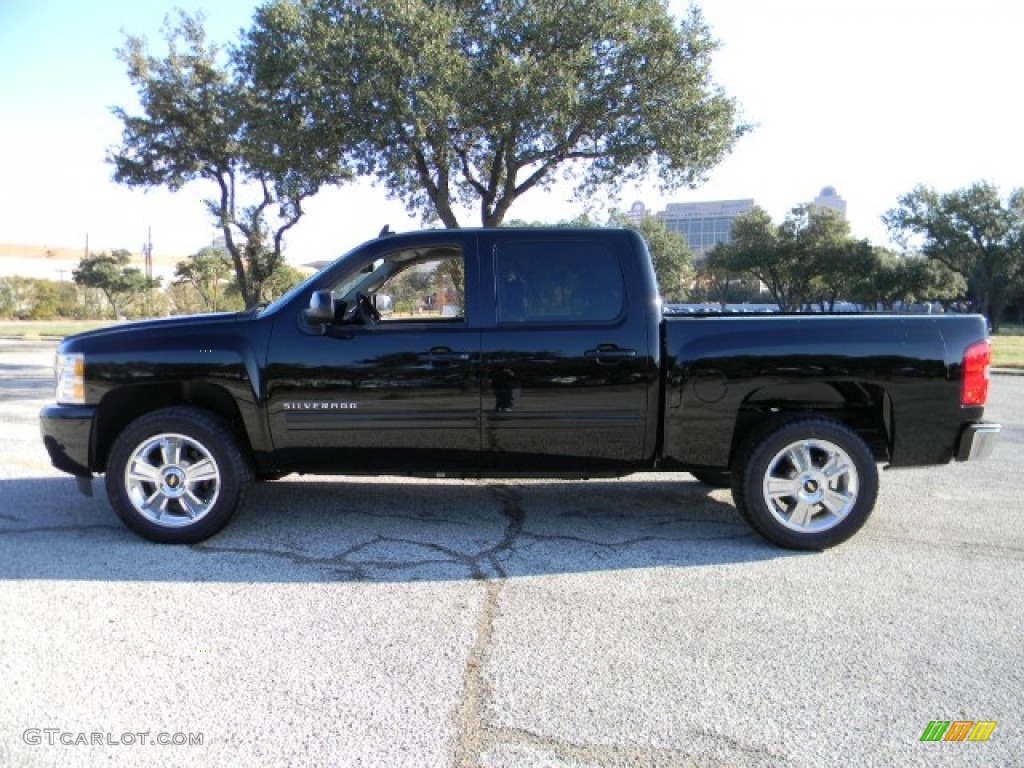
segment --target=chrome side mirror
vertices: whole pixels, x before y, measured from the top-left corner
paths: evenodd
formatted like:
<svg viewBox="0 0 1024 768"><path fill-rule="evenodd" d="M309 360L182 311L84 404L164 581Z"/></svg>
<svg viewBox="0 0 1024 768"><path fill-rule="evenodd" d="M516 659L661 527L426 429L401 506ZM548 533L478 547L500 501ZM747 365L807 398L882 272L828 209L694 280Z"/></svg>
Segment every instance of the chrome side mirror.
<svg viewBox="0 0 1024 768"><path fill-rule="evenodd" d="M306 322L310 325L322 325L332 323L335 317L335 300L330 290L317 290L311 295L308 308L304 312Z"/></svg>

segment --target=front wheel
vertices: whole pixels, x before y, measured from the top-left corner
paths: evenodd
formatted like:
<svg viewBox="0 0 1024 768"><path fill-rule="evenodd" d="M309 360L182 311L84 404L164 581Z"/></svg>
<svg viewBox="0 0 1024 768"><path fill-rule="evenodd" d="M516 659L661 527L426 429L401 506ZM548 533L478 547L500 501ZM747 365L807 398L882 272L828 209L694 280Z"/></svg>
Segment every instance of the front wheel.
<svg viewBox="0 0 1024 768"><path fill-rule="evenodd" d="M229 427L212 413L191 407L171 407L145 415L128 425L114 442L106 470L106 487L111 504L124 523L143 537L160 543L195 543L214 535L224 527L240 504L251 478L249 463Z"/></svg>
<svg viewBox="0 0 1024 768"><path fill-rule="evenodd" d="M802 550L822 550L836 545L850 538L865 524L873 509L878 492L878 470L871 451L858 435L842 424L821 419L806 419L789 423L747 444L741 453L733 478L732 491L737 508L757 531L767 539L783 547Z"/></svg>

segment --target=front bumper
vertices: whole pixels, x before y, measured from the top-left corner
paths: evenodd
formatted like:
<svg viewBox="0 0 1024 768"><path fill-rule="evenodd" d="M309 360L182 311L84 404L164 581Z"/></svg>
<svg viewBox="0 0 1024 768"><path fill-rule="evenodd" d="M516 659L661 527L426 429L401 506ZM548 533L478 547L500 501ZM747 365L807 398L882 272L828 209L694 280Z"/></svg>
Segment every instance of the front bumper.
<svg viewBox="0 0 1024 768"><path fill-rule="evenodd" d="M55 468L79 477L93 477L90 468L90 443L93 419L97 410L95 406L59 405L51 405L43 408L40 413L40 432L46 449Z"/></svg>
<svg viewBox="0 0 1024 768"><path fill-rule="evenodd" d="M956 461L980 460L989 457L995 447L1002 425L990 422L975 422L966 425L960 435L956 455Z"/></svg>

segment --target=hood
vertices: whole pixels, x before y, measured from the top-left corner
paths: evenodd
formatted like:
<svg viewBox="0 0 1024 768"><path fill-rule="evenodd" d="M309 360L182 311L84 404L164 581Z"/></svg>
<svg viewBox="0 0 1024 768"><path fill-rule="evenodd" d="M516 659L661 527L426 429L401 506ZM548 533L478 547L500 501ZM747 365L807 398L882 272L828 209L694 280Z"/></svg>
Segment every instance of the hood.
<svg viewBox="0 0 1024 768"><path fill-rule="evenodd" d="M83 347L94 348L94 344L100 343L104 348L108 346L105 342L116 343L121 340L135 339L144 334L151 334L156 338L163 338L180 333L209 333L214 331L216 327L225 328L241 322L251 322L257 317L250 311L178 316L157 319L117 323L107 327L91 330L65 337L59 346L62 352L84 351Z"/></svg>

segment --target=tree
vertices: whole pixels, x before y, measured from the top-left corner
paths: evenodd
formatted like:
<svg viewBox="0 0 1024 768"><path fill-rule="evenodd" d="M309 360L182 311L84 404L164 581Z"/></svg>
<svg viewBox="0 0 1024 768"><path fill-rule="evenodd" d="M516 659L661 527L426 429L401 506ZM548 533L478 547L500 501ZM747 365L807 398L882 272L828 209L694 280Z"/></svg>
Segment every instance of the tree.
<svg viewBox="0 0 1024 768"><path fill-rule="evenodd" d="M966 285L961 277L939 263L918 254L902 254L882 248L873 248L870 260L859 277L852 280L846 293L847 298L873 309L879 308L889 310L919 302L932 300L949 301L962 298Z"/></svg>
<svg viewBox="0 0 1024 768"><path fill-rule="evenodd" d="M24 320L50 320L58 318L71 318L83 315L78 303L78 292L75 283L57 282L45 279L12 276L0 278L0 317Z"/></svg>
<svg viewBox="0 0 1024 768"><path fill-rule="evenodd" d="M782 311L799 311L815 301L829 310L870 262L871 247L867 242L852 239L847 222L832 209L801 205L792 209L783 222L776 227L767 213L759 207L733 221L730 243L715 254L714 265L720 272L738 272L750 275L766 285L774 300Z"/></svg>
<svg viewBox="0 0 1024 768"><path fill-rule="evenodd" d="M888 211L883 218L889 229L904 245L912 238L919 239L923 255L944 265L967 281L982 313L987 317L994 333L998 333L1000 320L1013 286L1024 278L1024 189L1014 190L1004 206L997 188L985 182L977 182L971 186L943 194L921 185L899 198L898 206Z"/></svg>
<svg viewBox="0 0 1024 768"><path fill-rule="evenodd" d="M636 230L646 241L662 298L667 302L682 302L694 276L694 255L682 234L668 230L661 220L652 216L646 216L636 223L622 214L614 214L609 223L614 226L623 226Z"/></svg>
<svg viewBox="0 0 1024 768"><path fill-rule="evenodd" d="M712 296L724 311L729 301L735 301L738 294L743 294L747 289L742 284L741 271L734 264L729 244L719 243L701 260L697 263L695 280L701 302ZM760 286L760 281L756 279L756 285Z"/></svg>
<svg viewBox="0 0 1024 768"><path fill-rule="evenodd" d="M562 176L572 177L581 196L656 173L667 188L697 185L749 127L737 123L736 106L710 78L711 57L717 46L696 7L677 26L660 0L523 0L519 2L440 0L275 0L259 9L238 58L258 92L269 99L270 114L295 115L324 130L310 137L309 152L338 154L354 148L367 171L373 171L394 197L449 228L458 227L457 205L476 207L482 226L499 226L517 198ZM353 133L352 120L362 120Z"/></svg>
<svg viewBox="0 0 1024 768"><path fill-rule="evenodd" d="M187 284L193 286L200 296L204 310L208 312L217 312L223 305L224 296L223 283L229 279L232 273L232 262L230 256L222 248L206 247L193 254L186 260L177 263L175 273L177 284Z"/></svg>
<svg viewBox="0 0 1024 768"><path fill-rule="evenodd" d="M877 264L877 258L874 247L866 240L845 239L838 242L822 244L815 254L814 263L815 268L811 283L812 295L822 311L834 311L836 302L842 298L851 298L859 281L863 280Z"/></svg>
<svg viewBox="0 0 1024 768"><path fill-rule="evenodd" d="M140 97L143 115L133 117L120 107L112 111L123 123L122 145L109 152L116 182L141 188L166 187L176 192L189 183L202 180L213 184L214 193L204 203L222 232L238 285L247 307L260 303L265 284L283 264L283 237L303 216L302 202L322 187L351 177L338 151L320 148L309 152L310 138L321 130L292 113L270 115L268 99L247 81L245 71L220 62L220 48L206 39L202 15L190 16L179 10L176 25L168 21L164 32L169 52L162 59L150 55L143 38L128 35L125 48L118 52Z"/></svg>
<svg viewBox="0 0 1024 768"><path fill-rule="evenodd" d="M288 264L281 264L270 277L263 283L261 301L272 302L303 281L305 277L302 272Z"/></svg>
<svg viewBox="0 0 1024 768"><path fill-rule="evenodd" d="M793 269L780 246L778 231L767 212L756 205L750 212L735 219L732 225L730 243L717 247L713 266L718 272L747 274L765 284L781 310L787 310L799 307L799 299L793 299L798 289L794 286Z"/></svg>
<svg viewBox="0 0 1024 768"><path fill-rule="evenodd" d="M132 303L137 296L159 285L159 279L147 279L138 268L129 266L131 258L130 251L117 249L109 253L91 254L82 258L77 269L73 270L73 280L77 285L100 289L111 306L115 319L124 316L125 309Z"/></svg>

